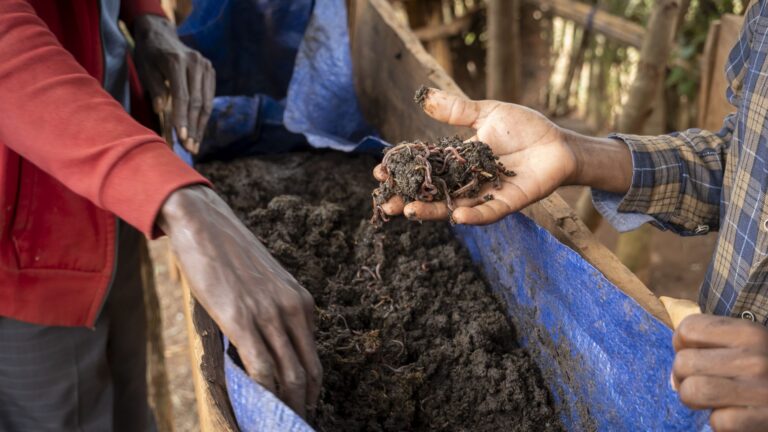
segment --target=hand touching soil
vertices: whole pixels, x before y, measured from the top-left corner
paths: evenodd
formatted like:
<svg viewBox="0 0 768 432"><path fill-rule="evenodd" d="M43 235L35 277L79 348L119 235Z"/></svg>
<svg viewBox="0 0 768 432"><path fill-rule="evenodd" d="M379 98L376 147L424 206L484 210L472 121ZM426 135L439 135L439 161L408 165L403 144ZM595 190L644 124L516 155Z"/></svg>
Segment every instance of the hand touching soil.
<svg viewBox="0 0 768 432"><path fill-rule="evenodd" d="M304 416L307 408L315 407L321 387L322 369L316 350L314 335L314 303L310 294L275 260L261 243L237 218L226 204L210 189L200 186L179 189L172 194L161 209L158 224L170 238L171 244L196 298L237 348L247 371L252 378L277 395L296 412Z"/></svg>

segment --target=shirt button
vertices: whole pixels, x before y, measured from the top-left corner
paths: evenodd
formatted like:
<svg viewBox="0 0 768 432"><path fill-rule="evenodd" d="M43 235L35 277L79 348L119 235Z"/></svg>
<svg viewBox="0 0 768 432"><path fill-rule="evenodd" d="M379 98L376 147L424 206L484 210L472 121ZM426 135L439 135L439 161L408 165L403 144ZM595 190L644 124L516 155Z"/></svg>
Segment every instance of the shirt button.
<svg viewBox="0 0 768 432"><path fill-rule="evenodd" d="M755 322L756 320L754 313L750 311L743 311L741 314L741 318L747 320L752 321L750 322Z"/></svg>
<svg viewBox="0 0 768 432"><path fill-rule="evenodd" d="M768 219L765 219L763 222L763 229L766 231L768 231Z"/></svg>
<svg viewBox="0 0 768 432"><path fill-rule="evenodd" d="M706 234L709 232L710 228L708 225L698 225L695 229L694 233L697 235L701 235ZM766 221L767 223L768 221L768 220Z"/></svg>

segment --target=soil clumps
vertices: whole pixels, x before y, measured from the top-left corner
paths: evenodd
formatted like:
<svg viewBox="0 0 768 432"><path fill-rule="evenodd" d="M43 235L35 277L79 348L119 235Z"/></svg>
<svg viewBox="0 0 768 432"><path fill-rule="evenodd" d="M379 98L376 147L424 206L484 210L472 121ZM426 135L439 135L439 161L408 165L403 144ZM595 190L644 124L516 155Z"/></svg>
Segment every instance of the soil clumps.
<svg viewBox="0 0 768 432"><path fill-rule="evenodd" d="M434 142L405 142L386 150L382 162L383 171L388 177L372 193L374 210L372 222L376 224L390 220L380 207L393 196L400 195L406 203L418 200L428 202L445 200L450 211L454 210L454 199L477 197L484 184L491 183L500 188L501 176L514 176L515 173L505 168L486 143L478 141L463 142L459 137L443 137ZM492 195L485 195L484 200L492 199Z"/></svg>
<svg viewBox="0 0 768 432"><path fill-rule="evenodd" d="M375 184L370 174L375 162L373 157L332 152L313 152L254 158L199 166L238 215L275 256L314 296L316 303L316 338L324 372L323 389L313 425L319 431L411 431L420 430L465 431L552 431L563 430L539 371L527 352L519 347L501 301L492 295L447 223L414 223L399 218L379 229L368 221L370 190ZM452 143L460 156L495 176L496 161L483 156L479 146L464 154ZM423 192L423 178L408 185L413 194ZM459 178L445 182L449 193L464 182ZM444 164L458 164L458 158Z"/></svg>

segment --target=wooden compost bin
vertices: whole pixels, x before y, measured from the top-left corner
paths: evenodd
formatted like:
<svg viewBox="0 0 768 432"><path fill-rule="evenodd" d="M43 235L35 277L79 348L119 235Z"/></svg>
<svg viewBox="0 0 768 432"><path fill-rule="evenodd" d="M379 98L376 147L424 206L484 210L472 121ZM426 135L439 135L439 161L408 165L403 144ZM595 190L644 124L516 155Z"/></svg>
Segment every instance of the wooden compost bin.
<svg viewBox="0 0 768 432"><path fill-rule="evenodd" d="M434 121L425 116L412 101L413 90L424 84L459 94L464 93L426 51L413 33L402 24L386 0L348 0L351 47L358 99L367 119L388 142L398 142L408 139L458 134L469 137L469 130L463 130ZM670 323L668 314L656 296L605 247L593 235L558 194L554 193L549 197L529 207L524 213L562 242L574 250L587 262L604 274L605 278L634 300L646 311L669 327ZM223 369L223 349L219 330L205 311L194 299L182 275L186 315L190 345L192 371L202 431L238 431L237 425L228 399Z"/></svg>

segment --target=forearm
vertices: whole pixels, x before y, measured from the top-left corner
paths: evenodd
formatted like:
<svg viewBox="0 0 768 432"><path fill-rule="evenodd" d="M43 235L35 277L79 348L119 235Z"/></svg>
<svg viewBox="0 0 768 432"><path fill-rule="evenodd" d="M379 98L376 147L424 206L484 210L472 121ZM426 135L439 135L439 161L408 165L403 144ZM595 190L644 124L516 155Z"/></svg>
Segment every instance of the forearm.
<svg viewBox="0 0 768 432"><path fill-rule="evenodd" d="M574 155L576 163L574 172L570 177L568 183L572 185L580 185L587 186L605 191L624 194L628 191L631 185L633 170L632 156L629 147L621 141L616 139L589 137L564 129L564 141Z"/></svg>

